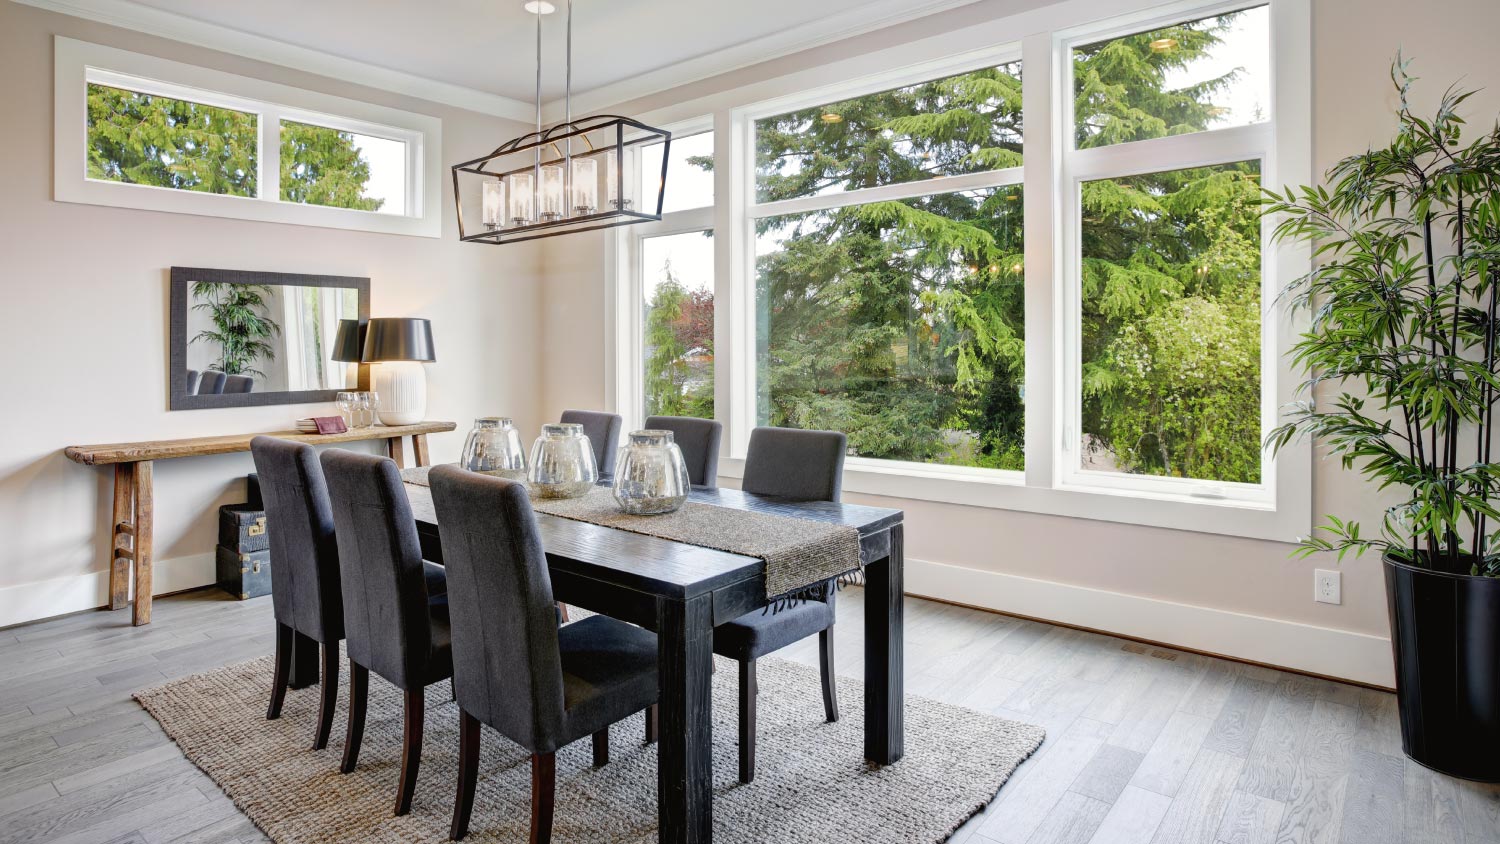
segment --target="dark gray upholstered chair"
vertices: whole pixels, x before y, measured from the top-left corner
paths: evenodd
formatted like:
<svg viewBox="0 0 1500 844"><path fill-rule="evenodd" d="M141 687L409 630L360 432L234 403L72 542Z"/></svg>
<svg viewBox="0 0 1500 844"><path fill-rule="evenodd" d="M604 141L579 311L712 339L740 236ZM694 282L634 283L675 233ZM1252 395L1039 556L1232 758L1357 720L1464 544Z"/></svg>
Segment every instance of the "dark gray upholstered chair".
<svg viewBox="0 0 1500 844"><path fill-rule="evenodd" d="M348 774L356 767L367 710L369 671L373 671L404 692L404 743L394 814L403 815L409 811L420 763L426 687L453 676L447 601L429 601L431 593L446 590L446 576L442 567L423 561L413 514L397 466L391 459L332 449L320 455L329 491L338 544L350 680L349 718L341 771Z"/></svg>
<svg viewBox="0 0 1500 844"><path fill-rule="evenodd" d="M835 620L835 592L830 589L825 600L806 600L776 612L753 611L714 629L714 652L738 660L740 670L739 771L741 782L752 782L755 771L756 659L817 633L820 638L820 666L826 719L832 723L839 719L833 667L833 627ZM836 432L763 427L752 430L741 487L745 492L801 500L839 501L841 493L841 478L846 448L846 435Z"/></svg>
<svg viewBox="0 0 1500 844"><path fill-rule="evenodd" d="M211 370L206 370L201 374L197 395L215 395L222 394L224 390L226 375L222 372Z"/></svg>
<svg viewBox="0 0 1500 844"><path fill-rule="evenodd" d="M601 615L558 627L548 565L524 485L446 465L433 468L430 479L445 561L449 571L455 688L460 711L460 764L451 836L456 841L467 834L478 774L481 724L487 724L532 753L532 844L550 841L555 783L555 751L592 734L595 766L608 764L609 725L655 705L658 693L657 642L654 634Z"/></svg>
<svg viewBox="0 0 1500 844"><path fill-rule="evenodd" d="M652 416L645 419L645 428L653 430L668 430L673 432L674 440L681 450L693 485L713 488L717 487L719 453L723 427L718 421L690 417Z"/></svg>
<svg viewBox="0 0 1500 844"><path fill-rule="evenodd" d="M254 378L246 375L225 375L222 392L225 394L244 393L249 393L253 391L254 385Z"/></svg>
<svg viewBox="0 0 1500 844"><path fill-rule="evenodd" d="M345 637L338 553L329 495L316 449L309 445L259 435L250 444L267 519L270 560L275 572L272 582L272 600L277 632L273 690L266 718L278 719L294 668L294 653L311 653L311 648L321 645L322 661L320 710L313 748L322 749L327 745L337 700L339 642Z"/></svg>
<svg viewBox="0 0 1500 844"><path fill-rule="evenodd" d="M185 393L190 396L197 395L201 379L201 372L197 370L189 369L186 372Z"/></svg>
<svg viewBox="0 0 1500 844"><path fill-rule="evenodd" d="M596 411L576 410L565 410L561 415L560 422L567 423L581 424L592 445L601 478L612 477L615 469L616 456L623 422L619 415Z"/></svg>

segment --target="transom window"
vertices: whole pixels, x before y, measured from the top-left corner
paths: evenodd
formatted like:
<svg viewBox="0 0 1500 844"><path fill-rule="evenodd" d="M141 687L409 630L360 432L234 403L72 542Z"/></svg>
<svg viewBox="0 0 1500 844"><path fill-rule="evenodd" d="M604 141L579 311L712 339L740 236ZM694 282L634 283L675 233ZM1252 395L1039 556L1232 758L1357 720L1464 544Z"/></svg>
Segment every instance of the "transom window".
<svg viewBox="0 0 1500 844"><path fill-rule="evenodd" d="M433 118L57 37L56 124L58 142L56 192L59 200L196 214L431 236L441 234L436 152L440 145L440 122Z"/></svg>

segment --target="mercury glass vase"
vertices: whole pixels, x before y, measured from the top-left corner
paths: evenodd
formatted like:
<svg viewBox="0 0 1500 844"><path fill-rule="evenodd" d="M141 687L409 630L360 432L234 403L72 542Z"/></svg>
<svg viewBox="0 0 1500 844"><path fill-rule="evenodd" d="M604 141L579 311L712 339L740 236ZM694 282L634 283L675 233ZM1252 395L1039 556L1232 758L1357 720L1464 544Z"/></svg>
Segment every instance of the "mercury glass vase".
<svg viewBox="0 0 1500 844"><path fill-rule="evenodd" d="M550 423L542 426L542 432L532 447L528 477L531 493L538 498L572 498L584 496L595 486L599 477L592 446L581 425L570 423Z"/></svg>
<svg viewBox="0 0 1500 844"><path fill-rule="evenodd" d="M690 489L689 474L680 448L675 444L673 432L665 430L642 430L630 433L627 445L618 461L614 481L614 497L624 512L639 515L651 515L669 513L680 509L686 500Z"/></svg>
<svg viewBox="0 0 1500 844"><path fill-rule="evenodd" d="M473 428L466 439L461 456L460 465L471 471L523 482L527 479L525 453L519 434L510 418L498 417L476 418Z"/></svg>

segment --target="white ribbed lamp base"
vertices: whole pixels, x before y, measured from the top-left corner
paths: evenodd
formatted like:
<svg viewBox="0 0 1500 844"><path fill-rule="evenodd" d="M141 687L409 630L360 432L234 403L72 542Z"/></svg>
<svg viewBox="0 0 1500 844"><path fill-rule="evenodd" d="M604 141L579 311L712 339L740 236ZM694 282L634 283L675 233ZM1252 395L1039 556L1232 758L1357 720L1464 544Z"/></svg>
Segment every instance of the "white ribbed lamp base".
<svg viewBox="0 0 1500 844"><path fill-rule="evenodd" d="M427 397L425 373L422 363L410 361L380 362L374 366L374 385L379 401L379 415L381 423L388 426L415 424L425 420Z"/></svg>

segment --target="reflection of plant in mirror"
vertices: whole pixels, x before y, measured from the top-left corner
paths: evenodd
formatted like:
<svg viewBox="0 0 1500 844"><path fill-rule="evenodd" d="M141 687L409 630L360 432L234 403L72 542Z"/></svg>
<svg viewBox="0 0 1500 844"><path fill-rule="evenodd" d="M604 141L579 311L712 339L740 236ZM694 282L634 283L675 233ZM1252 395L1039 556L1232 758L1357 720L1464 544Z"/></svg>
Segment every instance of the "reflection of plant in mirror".
<svg viewBox="0 0 1500 844"><path fill-rule="evenodd" d="M195 282L192 289L194 298L202 300L192 307L208 313L215 329L200 331L191 342L204 341L219 344L220 358L213 368L230 375L251 375L265 378L265 373L251 367L258 358L275 360L275 350L265 339L281 334L280 326L266 314L265 296L270 294L270 286L211 282Z"/></svg>

